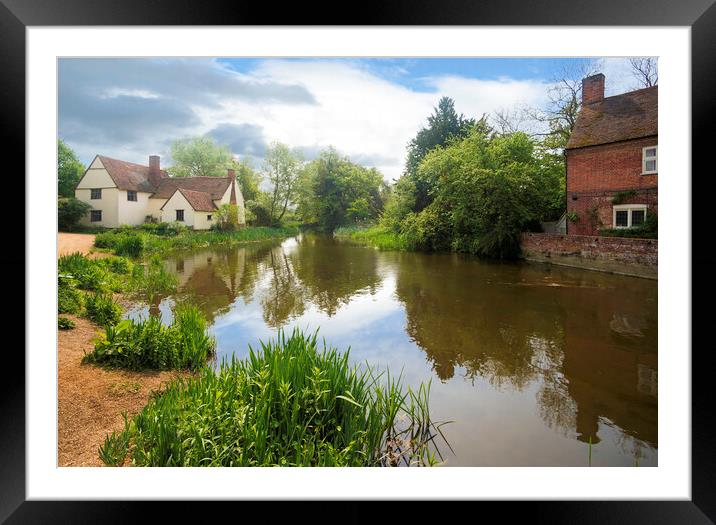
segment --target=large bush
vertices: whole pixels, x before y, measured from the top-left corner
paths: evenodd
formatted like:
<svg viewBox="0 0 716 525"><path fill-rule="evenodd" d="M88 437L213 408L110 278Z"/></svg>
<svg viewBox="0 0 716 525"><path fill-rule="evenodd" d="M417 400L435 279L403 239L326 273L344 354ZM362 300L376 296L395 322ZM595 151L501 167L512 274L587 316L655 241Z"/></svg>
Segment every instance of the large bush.
<svg viewBox="0 0 716 525"><path fill-rule="evenodd" d="M62 197L58 199L58 228L63 231L70 230L76 226L79 222L92 208L90 205L73 197Z"/></svg>

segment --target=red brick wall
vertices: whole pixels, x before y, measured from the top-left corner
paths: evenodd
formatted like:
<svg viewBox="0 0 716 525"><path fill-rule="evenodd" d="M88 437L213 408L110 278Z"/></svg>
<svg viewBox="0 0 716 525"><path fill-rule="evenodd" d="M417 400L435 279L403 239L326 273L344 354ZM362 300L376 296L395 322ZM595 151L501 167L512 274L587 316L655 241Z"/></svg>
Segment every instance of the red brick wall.
<svg viewBox="0 0 716 525"><path fill-rule="evenodd" d="M567 178L566 188L568 217L575 212L579 218L578 222L568 221L567 230L568 234L587 235L598 234L599 229L613 227L612 204L611 200L616 193L631 190L637 191L637 195L624 200L621 204L645 204L649 206L647 213L656 213L658 202L658 174L642 175L642 148L658 144L657 137L624 142L566 150Z"/></svg>
<svg viewBox="0 0 716 525"><path fill-rule="evenodd" d="M629 238L533 233L522 233L521 246L523 253L526 257L543 260L551 259L557 262L562 257L568 257L581 259L587 262L591 261L616 264L616 269L620 265L624 265L628 269L629 265L645 266L656 269L658 261L658 240Z"/></svg>

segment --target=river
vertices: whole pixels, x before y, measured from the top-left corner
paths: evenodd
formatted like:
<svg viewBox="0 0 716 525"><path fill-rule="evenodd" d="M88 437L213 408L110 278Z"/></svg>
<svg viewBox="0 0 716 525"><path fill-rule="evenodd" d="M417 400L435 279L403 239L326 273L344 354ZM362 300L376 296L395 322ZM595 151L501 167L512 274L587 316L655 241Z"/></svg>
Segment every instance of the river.
<svg viewBox="0 0 716 525"><path fill-rule="evenodd" d="M249 346L275 336L279 328L314 330L332 346L347 350L356 364L366 362L402 376L407 385L431 381L430 409L434 420L452 422L442 427L452 449L440 448L446 466L657 466L657 281L535 263L486 261L466 255L386 252L322 236L304 234L288 240L173 255L164 262L179 278L178 292L151 307L169 322L174 302L189 300L198 303L210 320L219 358L246 356ZM129 317L147 315L147 306L129 311Z"/></svg>

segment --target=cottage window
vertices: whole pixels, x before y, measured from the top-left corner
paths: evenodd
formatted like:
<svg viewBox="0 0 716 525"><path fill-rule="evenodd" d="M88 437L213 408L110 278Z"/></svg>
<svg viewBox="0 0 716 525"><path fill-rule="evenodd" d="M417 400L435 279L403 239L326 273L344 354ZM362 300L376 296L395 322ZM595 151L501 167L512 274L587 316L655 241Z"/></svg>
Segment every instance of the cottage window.
<svg viewBox="0 0 716 525"><path fill-rule="evenodd" d="M101 222L102 220L102 211L100 210L91 210L90 213L90 221L93 222Z"/></svg>
<svg viewBox="0 0 716 525"><path fill-rule="evenodd" d="M90 198L93 200L101 199L102 197L102 190L101 188L97 189L92 188L94 189L91 189L91 193Z"/></svg>
<svg viewBox="0 0 716 525"><path fill-rule="evenodd" d="M212 221L212 216L213 215L209 214L207 216L207 221Z"/></svg>
<svg viewBox="0 0 716 525"><path fill-rule="evenodd" d="M176 221L183 222L184 220L184 210L175 210L176 212Z"/></svg>
<svg viewBox="0 0 716 525"><path fill-rule="evenodd" d="M657 150L657 146L651 146L643 148L642 153L642 174L657 174L658 165L657 159L658 155Z"/></svg>
<svg viewBox="0 0 716 525"><path fill-rule="evenodd" d="M647 206L642 204L631 204L629 205L624 205L614 206L613 211L613 228L627 228L639 226L645 223Z"/></svg>
<svg viewBox="0 0 716 525"><path fill-rule="evenodd" d="M128 190L127 193L127 200L130 201L137 201L137 192L135 191Z"/></svg>

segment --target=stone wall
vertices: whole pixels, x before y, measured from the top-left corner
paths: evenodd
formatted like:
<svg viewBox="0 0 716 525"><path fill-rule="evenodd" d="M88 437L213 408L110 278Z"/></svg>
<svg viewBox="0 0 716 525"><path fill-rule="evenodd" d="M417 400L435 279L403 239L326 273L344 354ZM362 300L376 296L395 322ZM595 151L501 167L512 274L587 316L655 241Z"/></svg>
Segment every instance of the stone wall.
<svg viewBox="0 0 716 525"><path fill-rule="evenodd" d="M658 239L642 239L577 235L567 235L536 233L523 233L521 241L522 254L525 259L529 260L615 273L656 279L658 275Z"/></svg>

